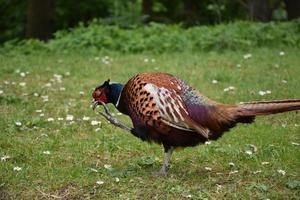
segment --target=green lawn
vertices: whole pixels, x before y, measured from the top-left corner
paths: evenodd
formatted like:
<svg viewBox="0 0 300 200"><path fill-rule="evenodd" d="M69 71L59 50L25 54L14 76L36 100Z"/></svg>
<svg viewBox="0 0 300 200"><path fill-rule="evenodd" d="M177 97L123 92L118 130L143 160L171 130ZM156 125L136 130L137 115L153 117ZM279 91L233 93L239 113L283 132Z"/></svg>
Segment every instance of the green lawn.
<svg viewBox="0 0 300 200"><path fill-rule="evenodd" d="M248 52L238 52L226 51L222 53L212 52L205 53L143 54L98 53L87 51L68 53L39 53L35 55L0 55L0 199L177 199L299 199L300 193L300 114L293 112L258 118L253 125L240 125L217 141L210 144L179 150L173 154L172 165L167 177L155 177L150 174L159 169L163 158L162 147L155 144L148 144L109 124L90 108L91 94L94 88L108 78L114 81L124 82L137 73L148 71L156 71L169 72L185 80L204 94L212 99L226 103L235 103L258 100L300 98L300 56L299 49L288 48L278 49L254 49ZM259 95L259 91L268 91L272 93L263 96ZM130 120L124 116L118 116L129 124ZM224 92L224 88L235 87L232 91ZM250 53L252 57L244 60L244 55ZM92 125L92 121L100 121L102 124ZM285 55L280 56L279 51L284 51ZM213 84L214 79L219 83Z"/></svg>

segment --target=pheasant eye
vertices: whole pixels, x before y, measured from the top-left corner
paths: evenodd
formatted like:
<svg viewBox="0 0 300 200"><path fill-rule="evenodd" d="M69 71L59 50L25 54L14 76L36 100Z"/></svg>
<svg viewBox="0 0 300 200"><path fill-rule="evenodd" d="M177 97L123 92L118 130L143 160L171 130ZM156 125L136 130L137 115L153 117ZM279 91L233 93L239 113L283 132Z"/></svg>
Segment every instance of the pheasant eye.
<svg viewBox="0 0 300 200"><path fill-rule="evenodd" d="M101 94L102 92L98 90L97 90L93 92L93 98L97 98L97 97L101 96Z"/></svg>

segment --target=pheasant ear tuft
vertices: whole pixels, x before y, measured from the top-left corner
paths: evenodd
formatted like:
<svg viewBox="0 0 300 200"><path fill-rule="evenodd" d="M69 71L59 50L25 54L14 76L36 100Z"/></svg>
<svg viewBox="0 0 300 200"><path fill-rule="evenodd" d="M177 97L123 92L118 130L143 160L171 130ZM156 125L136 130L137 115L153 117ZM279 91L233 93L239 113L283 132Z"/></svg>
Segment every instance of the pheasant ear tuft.
<svg viewBox="0 0 300 200"><path fill-rule="evenodd" d="M106 80L108 81L105 81L103 85L105 86L109 86L110 79Z"/></svg>

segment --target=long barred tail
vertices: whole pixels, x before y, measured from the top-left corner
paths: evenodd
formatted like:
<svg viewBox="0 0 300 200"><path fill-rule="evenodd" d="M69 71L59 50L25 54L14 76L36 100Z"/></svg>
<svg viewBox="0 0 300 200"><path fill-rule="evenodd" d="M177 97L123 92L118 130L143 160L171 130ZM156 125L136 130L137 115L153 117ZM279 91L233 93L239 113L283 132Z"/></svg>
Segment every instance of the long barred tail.
<svg viewBox="0 0 300 200"><path fill-rule="evenodd" d="M241 104L236 107L237 115L241 117L252 117L262 115L266 115L280 113L289 111L298 110L300 109L300 99L289 99L287 100L281 100L265 101L253 102L245 103Z"/></svg>
<svg viewBox="0 0 300 200"><path fill-rule="evenodd" d="M274 114L279 113L296 110L300 110L300 99L290 99L288 100L283 100L265 101L253 102L245 103L237 105L219 105L216 110L213 111L208 114L210 120L206 120L208 126L213 134L209 138L213 140L218 138L225 132L232 128L238 123L252 123L256 116Z"/></svg>
<svg viewBox="0 0 300 200"><path fill-rule="evenodd" d="M214 140L218 138L225 132L232 128L238 123L252 123L256 116L274 114L279 113L296 110L300 110L300 99L290 99L288 100L283 100L265 101L253 102L245 103L237 105L220 105L220 104L209 112L206 112L205 115L209 120L202 120L202 124L204 121L206 126L210 129L212 133L208 138Z"/></svg>

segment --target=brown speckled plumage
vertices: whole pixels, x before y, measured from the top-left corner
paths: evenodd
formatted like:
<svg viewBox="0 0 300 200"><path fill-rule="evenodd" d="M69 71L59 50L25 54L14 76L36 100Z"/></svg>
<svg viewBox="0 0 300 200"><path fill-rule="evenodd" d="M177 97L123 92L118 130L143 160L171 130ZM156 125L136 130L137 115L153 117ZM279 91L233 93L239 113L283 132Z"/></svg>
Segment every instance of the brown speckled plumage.
<svg viewBox="0 0 300 200"><path fill-rule="evenodd" d="M200 125L197 125L195 121L192 120L188 114L187 109L180 94L182 89L180 80L171 75L163 73L158 73L152 74L148 73L144 73L136 76L129 80L123 89L118 108L131 116L137 129L148 130L148 133L146 139L150 141L153 140L157 142L162 143L168 147L169 142L172 147L173 145L180 146L190 146L191 142L187 141L189 136L193 136L192 140L196 140L194 134L197 134L196 138L200 138L196 142L204 141L207 139L202 134L207 134L208 130ZM178 140L174 143L170 142L174 136L177 132L179 133ZM186 134L189 135L184 138L181 136Z"/></svg>
<svg viewBox="0 0 300 200"><path fill-rule="evenodd" d="M109 84L108 80L102 85L96 88L93 94L94 100L106 103L113 103L117 109L131 118L134 127L132 133L143 140L162 143L167 153L166 161L160 172L165 174L172 150L177 147L193 146L208 140L216 140L225 132L239 123L252 123L256 115L264 115L277 113L300 109L300 99L249 103L238 105L229 105L218 103L207 98L181 80L169 74L163 73L141 73L130 79L124 86L120 84Z"/></svg>

